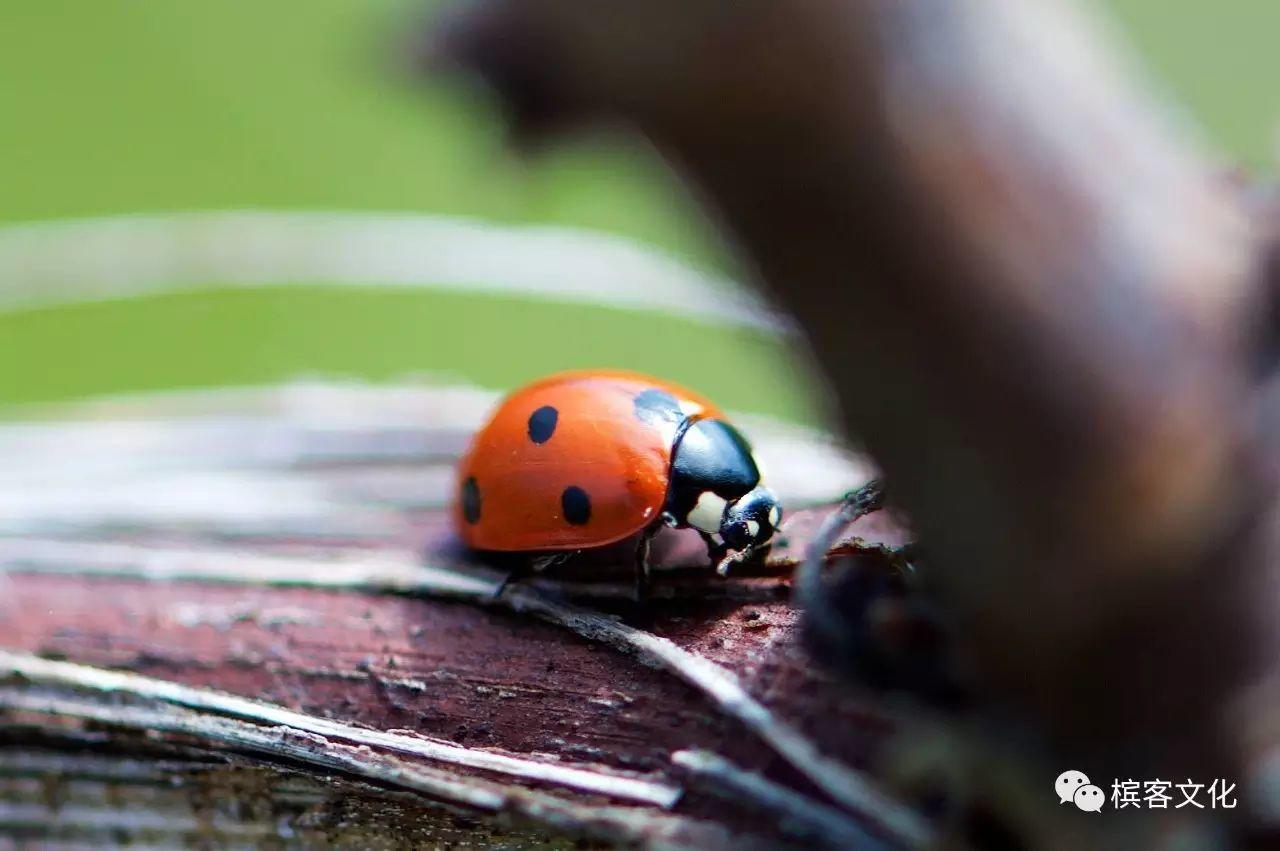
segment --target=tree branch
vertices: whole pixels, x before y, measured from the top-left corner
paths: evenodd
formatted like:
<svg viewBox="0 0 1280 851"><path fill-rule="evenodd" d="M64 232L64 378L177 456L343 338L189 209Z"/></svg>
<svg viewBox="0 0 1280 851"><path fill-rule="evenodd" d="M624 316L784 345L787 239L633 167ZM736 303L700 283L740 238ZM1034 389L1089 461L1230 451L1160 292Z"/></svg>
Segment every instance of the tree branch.
<svg viewBox="0 0 1280 851"><path fill-rule="evenodd" d="M928 576L969 662L998 699L1013 697L1068 754L1127 772L1168 769L1228 772L1242 768L1233 699L1264 670L1275 642L1274 611L1265 593L1277 562L1267 537L1274 449L1258 432L1259 391L1252 378L1258 340L1260 247L1238 188L1133 80L1088 15L1052 0L939 3L897 0L587 4L565 0L492 0L460 17L445 41L449 52L493 82L525 134L603 118L637 125L687 174L786 308L798 318L835 390L847 429L868 447L920 531L934 568Z"/></svg>

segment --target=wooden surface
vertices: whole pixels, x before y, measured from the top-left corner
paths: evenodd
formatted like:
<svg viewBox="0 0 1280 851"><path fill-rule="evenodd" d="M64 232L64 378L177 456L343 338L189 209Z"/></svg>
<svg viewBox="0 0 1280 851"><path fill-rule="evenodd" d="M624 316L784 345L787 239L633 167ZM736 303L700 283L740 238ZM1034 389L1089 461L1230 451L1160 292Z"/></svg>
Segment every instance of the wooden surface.
<svg viewBox="0 0 1280 851"><path fill-rule="evenodd" d="M656 601L640 610L625 598L630 576L588 564L590 577L501 586L502 575L464 562L444 517L453 459L490 400L485 394L446 388L370 388L312 385L265 391L192 394L82 406L74 411L33 412L0 428L0 761L0 847L173 846L311 847L328 845L415 846L479 841L527 848L571 838L694 848L917 841L929 828L865 775L897 725L891 713L814 666L804 651L788 596L788 570L820 511L795 510L771 564L725 582L679 565L698 561L679 535L663 543ZM828 499L867 476L864 466L818 435L758 422L747 425L783 497L795 508ZM872 516L856 532L900 544L903 532L886 516Z"/></svg>

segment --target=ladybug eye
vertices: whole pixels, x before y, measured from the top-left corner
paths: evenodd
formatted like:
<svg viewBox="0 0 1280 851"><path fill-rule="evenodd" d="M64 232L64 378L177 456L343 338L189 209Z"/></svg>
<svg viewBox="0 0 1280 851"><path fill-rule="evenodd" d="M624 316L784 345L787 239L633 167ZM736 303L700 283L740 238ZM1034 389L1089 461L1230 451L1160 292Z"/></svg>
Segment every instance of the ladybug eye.
<svg viewBox="0 0 1280 851"><path fill-rule="evenodd" d="M740 550L750 546L758 546L771 539L781 519L781 510L774 495L766 488L761 486L752 490L727 508L721 528L721 535L728 547Z"/></svg>
<svg viewBox="0 0 1280 851"><path fill-rule="evenodd" d="M732 549L740 550L751 544L751 538L747 524L741 521L722 524L721 535L726 545Z"/></svg>

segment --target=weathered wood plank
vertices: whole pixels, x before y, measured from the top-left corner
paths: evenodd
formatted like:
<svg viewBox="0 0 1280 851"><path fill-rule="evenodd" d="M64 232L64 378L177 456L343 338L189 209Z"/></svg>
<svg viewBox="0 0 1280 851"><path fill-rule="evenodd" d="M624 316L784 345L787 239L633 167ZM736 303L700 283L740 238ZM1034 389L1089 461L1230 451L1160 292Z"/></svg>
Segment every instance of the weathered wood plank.
<svg viewBox="0 0 1280 851"><path fill-rule="evenodd" d="M108 407L92 423L0 427L0 454L21 459L0 481L0 499L27 509L0 537L0 688L0 730L39 729L45 740L66 745L101 728L115 744L133 731L216 755L249 754L286 773L308 764L495 816L515 817L560 834L655 845L744 846L814 839L815 824L840 822L839 836L918 838L925 826L857 771L870 766L895 719L814 668L802 648L785 578L817 515L796 512L772 562L722 582L708 577L696 540L669 534L655 547L661 570L655 600L639 610L629 600L629 575L605 554L566 574L503 587L501 572L466 563L453 543L445 505L452 480L447 462L485 406L457 404L458 390L444 391L438 411L429 404L434 392L312 387L308 392L224 394L178 401L195 410L155 414L142 402ZM864 469L825 441L794 430L765 428L761 455L825 457L824 481ZM804 462L780 483L802 501L818 496ZM882 518L869 519L861 534L897 544L903 530ZM698 771L673 759L675 753L720 754ZM10 789L0 800L28 815L32 804ZM575 607L557 596L581 593L604 610ZM57 438L84 438L54 462ZM0 748L17 760L30 758L30 748ZM358 429L336 421L359 409ZM709 783L708 764L731 783ZM120 835L143 841L143 825ZM45 838L61 841L52 822Z"/></svg>

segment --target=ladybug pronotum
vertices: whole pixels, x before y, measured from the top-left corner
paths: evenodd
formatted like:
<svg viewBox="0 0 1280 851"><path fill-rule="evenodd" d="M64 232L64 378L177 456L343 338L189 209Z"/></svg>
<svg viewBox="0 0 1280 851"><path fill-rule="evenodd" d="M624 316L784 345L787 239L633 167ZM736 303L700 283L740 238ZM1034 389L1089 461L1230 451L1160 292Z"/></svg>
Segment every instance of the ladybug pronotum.
<svg viewBox="0 0 1280 851"><path fill-rule="evenodd" d="M539 564L552 563L578 551L612 545L636 537L637 582L646 583L648 540L663 526L695 529L703 538L713 565L730 552L746 556L768 543L781 520L781 508L774 494L765 486L748 442L709 400L679 386L637 373L612 371L558 373L517 390L504 399L486 425L478 431L459 466L455 520L464 544L477 551L542 554Z"/></svg>

